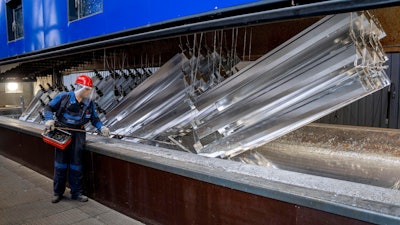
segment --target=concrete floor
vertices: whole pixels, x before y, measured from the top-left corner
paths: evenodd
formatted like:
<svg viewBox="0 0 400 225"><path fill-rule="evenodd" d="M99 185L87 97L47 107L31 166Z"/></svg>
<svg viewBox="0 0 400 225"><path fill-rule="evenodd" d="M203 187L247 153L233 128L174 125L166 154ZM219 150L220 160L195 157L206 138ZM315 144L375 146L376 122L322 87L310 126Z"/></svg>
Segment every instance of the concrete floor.
<svg viewBox="0 0 400 225"><path fill-rule="evenodd" d="M67 198L56 204L51 204L52 190L52 180L32 170L6 158L0 155L0 225L23 224L49 224L53 225L58 224L80 224L84 225L93 224L99 225L104 224L123 225L127 224L132 225L141 225L142 223L115 211L91 199L85 203L74 201Z"/></svg>

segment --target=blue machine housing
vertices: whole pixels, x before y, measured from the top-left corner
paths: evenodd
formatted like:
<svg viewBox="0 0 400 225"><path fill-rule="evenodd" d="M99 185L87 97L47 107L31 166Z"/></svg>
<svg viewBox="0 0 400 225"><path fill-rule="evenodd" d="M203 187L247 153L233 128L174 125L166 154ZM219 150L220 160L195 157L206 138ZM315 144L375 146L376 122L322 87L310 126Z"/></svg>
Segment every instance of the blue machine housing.
<svg viewBox="0 0 400 225"><path fill-rule="evenodd" d="M198 1L189 1L175 0L171 1L153 0L140 1L122 0L103 0L103 11L74 21L68 21L68 0L22 0L24 36L19 39L8 41L7 28L7 18L6 5L9 0L0 0L0 59L4 59L10 57L71 43L135 28L152 26L157 23L190 17L196 17L196 15L236 6L242 6L261 1L259 0L220 0Z"/></svg>

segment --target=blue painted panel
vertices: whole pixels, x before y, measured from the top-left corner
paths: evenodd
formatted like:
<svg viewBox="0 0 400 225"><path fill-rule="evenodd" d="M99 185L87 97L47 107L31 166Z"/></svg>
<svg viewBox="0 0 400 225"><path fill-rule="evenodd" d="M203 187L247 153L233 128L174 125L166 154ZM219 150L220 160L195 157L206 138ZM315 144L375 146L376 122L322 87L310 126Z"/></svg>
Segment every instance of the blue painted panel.
<svg viewBox="0 0 400 225"><path fill-rule="evenodd" d="M5 5L3 1L1 1L0 8L0 57L3 57L8 55L7 37L6 20L6 14Z"/></svg>
<svg viewBox="0 0 400 225"><path fill-rule="evenodd" d="M63 44L68 43L68 37L67 39L68 29L68 17L67 0L56 0L58 1L50 0L43 0L44 12L44 21L45 27L44 36L45 48L56 46Z"/></svg>
<svg viewBox="0 0 400 225"><path fill-rule="evenodd" d="M10 56L14 56L23 53L25 53L24 45L24 41L22 39L18 39L20 40L17 40L9 42L6 48L8 48L8 55Z"/></svg>
<svg viewBox="0 0 400 225"><path fill-rule="evenodd" d="M107 20L105 24L109 31L110 32L115 32L119 30L123 30L136 27L142 26L148 24L147 22L148 18L152 15L150 9L149 11L151 5L154 0L150 0L148 1L125 1L122 8L120 5L111 3L112 2L106 1L104 3L104 11L103 15L106 17L109 15L119 15L112 17ZM131 21L127 24L126 21Z"/></svg>
<svg viewBox="0 0 400 225"><path fill-rule="evenodd" d="M24 16L24 38L12 42L8 42L7 35L5 0L0 0L0 59L31 52L68 43L138 27L150 25L156 23L198 14L228 7L257 2L263 0L219 0L197 1L169 0L171 1L159 0L136 1L128 0L104 0L103 12L87 17L70 22L68 20L68 11L67 0L22 0L22 4Z"/></svg>
<svg viewBox="0 0 400 225"><path fill-rule="evenodd" d="M44 41L44 33L43 10L43 6L42 1L27 1L23 1L24 25L24 44L25 52L29 52L39 50L45 48Z"/></svg>

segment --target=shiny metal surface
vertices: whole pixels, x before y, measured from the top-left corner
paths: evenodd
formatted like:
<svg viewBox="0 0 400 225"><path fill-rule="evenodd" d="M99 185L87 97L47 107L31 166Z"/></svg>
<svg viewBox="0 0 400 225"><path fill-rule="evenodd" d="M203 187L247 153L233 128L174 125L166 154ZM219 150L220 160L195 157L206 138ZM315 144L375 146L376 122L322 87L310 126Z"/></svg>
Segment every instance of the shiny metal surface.
<svg viewBox="0 0 400 225"><path fill-rule="evenodd" d="M228 157L261 145L315 120L335 110L388 85L389 81L382 66L386 59L378 40L383 37L384 33L376 22L362 14L353 13L326 17L286 42L214 89L209 94L201 96L196 105L200 109L212 108L211 113L202 118L197 118L199 122L198 131L200 141L196 143L198 152L206 155ZM204 145L200 139L214 133L222 136Z"/></svg>
<svg viewBox="0 0 400 225"><path fill-rule="evenodd" d="M107 120L106 124L118 134L127 135L132 135L144 138L151 139L150 138L172 142L179 143L176 138L189 134L192 130L193 117L197 111L193 104L196 98L209 90L225 79L221 73L229 74L233 73L230 69L239 62L239 57L222 57L215 51L204 56L200 54L189 59L183 54L178 54L173 57L156 72L136 88L120 103L106 115ZM186 143L178 144L183 150L193 149L193 139L190 144Z"/></svg>
<svg viewBox="0 0 400 225"><path fill-rule="evenodd" d="M25 111L23 114L25 116L22 116L18 119L23 120L30 122L39 123L43 121L43 112L44 106L50 102L60 91L56 88L51 87L48 83L48 89L47 87L46 92L40 91L38 92L30 105ZM32 103L35 102L35 104Z"/></svg>
<svg viewBox="0 0 400 225"><path fill-rule="evenodd" d="M308 98L312 97L316 91L320 90L343 80L347 79L348 75L344 73L339 74L331 72L342 68L351 68L354 61L354 48L349 48L330 59L322 58L316 63L311 63L311 65L306 65L300 69L296 77L285 76L274 79L265 80L265 82L261 79L257 82L263 83L262 88L255 85L256 79L252 85L246 86L241 92L240 97L246 98L245 94L249 97L256 94L259 96L254 96L251 100L232 105L229 110L224 110L218 111L208 118L204 119L207 123L200 125L196 131L200 137L204 137L218 130L226 125L236 121L245 115L249 118L253 117L259 111L263 111L263 118L271 117L274 113L286 108L303 97ZM327 73L327 71L331 71L327 77L321 77L321 74ZM237 102L239 97L232 96L231 99ZM226 102L229 101L226 97L222 101ZM290 70L285 74L290 74ZM253 89L258 88L258 91ZM251 86L255 87L250 89Z"/></svg>
<svg viewBox="0 0 400 225"><path fill-rule="evenodd" d="M168 106L168 101L175 101L174 96L178 93L184 91L185 85L183 82L183 75L182 70L189 70L189 62L183 54L177 54L165 64L154 74L147 79L126 96L126 98L118 104L116 108L110 111L107 115L108 120L105 123L118 133L125 134L129 134L129 129L136 129L140 128L141 124L146 121L149 117L154 118L152 111L158 115L159 111Z"/></svg>
<svg viewBox="0 0 400 225"><path fill-rule="evenodd" d="M386 129L317 124L311 124L286 135L278 139L260 147L232 158L233 160L273 168L293 171L361 183L398 190L398 185L400 178L400 131L395 129Z"/></svg>
<svg viewBox="0 0 400 225"><path fill-rule="evenodd" d="M37 109L40 100L42 96L46 91L42 85L40 85L41 90L40 88L39 90L29 104L19 118L20 120L25 121L34 111L36 107Z"/></svg>
<svg viewBox="0 0 400 225"><path fill-rule="evenodd" d="M134 131L135 135L151 138L157 137L165 140L179 136L184 136L191 132L192 128L193 118L197 111L193 103L197 97L205 94L216 85L225 79L220 73L222 72L216 68L219 67L224 67L226 71L230 71L234 65L238 63L239 59L235 57L233 59L225 58L214 52L205 56L192 57L190 61L191 66L190 75L185 74L185 80L180 85L184 85L183 92L178 93L173 104L168 104L169 109L162 113L161 113L146 125L145 129ZM221 61L226 61L225 63L221 63ZM172 121L171 118L175 118Z"/></svg>
<svg viewBox="0 0 400 225"><path fill-rule="evenodd" d="M391 84L385 73L383 64L387 60L379 41L386 35L376 20L368 14L358 13L349 13L325 17L254 62L234 74L231 68L239 62L237 55L229 53L225 56L209 49L205 55L201 54L200 47L193 47L188 54L189 58L182 53L174 56L150 77L144 69L142 75L128 76L130 69L110 70L108 76L102 79L98 76L95 82L98 91L96 101L98 108L104 111L105 124L115 133L122 135L131 135L144 138L179 143L182 149L213 157L231 157L266 143L303 126L355 101ZM132 89L130 93L121 94ZM137 142L141 140L130 140Z"/></svg>

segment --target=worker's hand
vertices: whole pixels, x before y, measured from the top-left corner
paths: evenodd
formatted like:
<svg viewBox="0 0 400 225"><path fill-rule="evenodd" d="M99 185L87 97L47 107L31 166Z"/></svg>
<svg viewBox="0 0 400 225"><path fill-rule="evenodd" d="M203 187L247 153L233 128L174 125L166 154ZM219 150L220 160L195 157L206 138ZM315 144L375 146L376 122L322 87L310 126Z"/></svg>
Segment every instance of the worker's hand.
<svg viewBox="0 0 400 225"><path fill-rule="evenodd" d="M107 137L111 136L110 135L110 131L107 127L103 126L101 128L101 135Z"/></svg>
<svg viewBox="0 0 400 225"><path fill-rule="evenodd" d="M47 120L45 123L46 130L53 131L55 130L55 121L53 120Z"/></svg>

